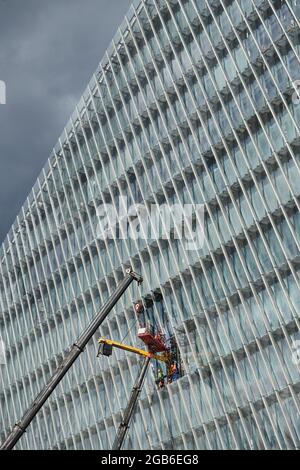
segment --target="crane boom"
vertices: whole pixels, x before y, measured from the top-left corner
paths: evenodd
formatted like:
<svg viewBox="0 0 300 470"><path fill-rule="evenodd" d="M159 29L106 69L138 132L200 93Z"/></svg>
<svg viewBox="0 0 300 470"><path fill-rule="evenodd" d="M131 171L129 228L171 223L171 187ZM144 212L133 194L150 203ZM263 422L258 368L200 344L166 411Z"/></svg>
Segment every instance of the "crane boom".
<svg viewBox="0 0 300 470"><path fill-rule="evenodd" d="M78 357L83 351L89 341L106 318L115 305L133 281L136 280L140 285L144 280L130 269L126 269L126 276L117 287L116 291L112 294L87 328L77 340L72 347L41 393L37 397L31 406L26 412L23 417L15 426L1 446L0 450L11 450L26 431L27 428L52 393L71 367Z"/></svg>
<svg viewBox="0 0 300 470"><path fill-rule="evenodd" d="M117 434L112 447L112 450L121 450L129 425L131 419L133 415L138 398L141 392L145 377L151 358L152 357L146 357L142 368L139 374L135 384L132 390L130 398L127 406L124 413L123 419L119 426Z"/></svg>

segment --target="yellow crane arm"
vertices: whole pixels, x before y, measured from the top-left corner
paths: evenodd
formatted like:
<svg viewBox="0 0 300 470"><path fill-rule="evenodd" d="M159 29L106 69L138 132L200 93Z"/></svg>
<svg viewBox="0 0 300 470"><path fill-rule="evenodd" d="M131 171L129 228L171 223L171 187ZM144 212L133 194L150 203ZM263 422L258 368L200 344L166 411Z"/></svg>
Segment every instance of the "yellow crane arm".
<svg viewBox="0 0 300 470"><path fill-rule="evenodd" d="M98 342L100 343L98 344L104 344L123 350L137 354L141 356L146 357L160 361L167 363L169 363L170 358L168 354L154 354L144 350L127 345L111 340L103 338L100 338Z"/></svg>

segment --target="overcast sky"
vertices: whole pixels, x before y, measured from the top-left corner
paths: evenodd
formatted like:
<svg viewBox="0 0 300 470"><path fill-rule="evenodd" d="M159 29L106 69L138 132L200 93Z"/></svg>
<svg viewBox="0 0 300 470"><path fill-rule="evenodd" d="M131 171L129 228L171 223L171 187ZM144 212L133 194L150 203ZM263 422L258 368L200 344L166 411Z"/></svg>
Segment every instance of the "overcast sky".
<svg viewBox="0 0 300 470"><path fill-rule="evenodd" d="M132 0L0 0L0 80L5 81L7 89L7 105L0 105L0 242L2 242L63 130L73 110L130 6Z"/></svg>

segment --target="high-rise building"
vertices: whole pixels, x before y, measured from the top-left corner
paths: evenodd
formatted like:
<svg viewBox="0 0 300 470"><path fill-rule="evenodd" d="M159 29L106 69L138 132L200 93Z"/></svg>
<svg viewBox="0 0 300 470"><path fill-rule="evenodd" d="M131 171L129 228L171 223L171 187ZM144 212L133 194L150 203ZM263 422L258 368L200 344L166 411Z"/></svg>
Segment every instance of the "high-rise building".
<svg viewBox="0 0 300 470"><path fill-rule="evenodd" d="M141 292L133 285L108 318L104 326L41 411L17 446L23 449L110 449L142 360L120 350L108 358L97 358L97 338L102 336L142 347L137 337L137 321L132 302L143 299L148 317L168 335L174 334L179 348L183 373L177 381L157 390L154 373L150 370L123 448L162 449L288 449L300 448L300 294L300 212L300 99L297 93L300 83L300 0L136 0L98 68L1 249L0 280L0 331L5 350L5 364L0 365L1 440L23 413L59 363L63 355L122 277L128 264L145 277ZM172 208L176 204L204 207L203 224L204 243L191 249L181 237L152 237L148 224L146 236L140 236L145 226L136 227L136 236L122 236L128 223L125 210L116 237L103 236L105 221L103 208L112 207L110 216L124 208L124 196L129 206L136 204L148 216L151 206ZM175 232L176 220L172 211L170 230ZM200 220L192 213L193 224Z"/></svg>

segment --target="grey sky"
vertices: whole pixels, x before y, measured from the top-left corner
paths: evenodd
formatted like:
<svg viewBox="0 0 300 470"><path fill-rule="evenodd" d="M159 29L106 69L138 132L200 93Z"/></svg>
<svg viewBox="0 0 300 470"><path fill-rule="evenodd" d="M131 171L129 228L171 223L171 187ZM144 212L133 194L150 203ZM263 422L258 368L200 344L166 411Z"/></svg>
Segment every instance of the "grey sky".
<svg viewBox="0 0 300 470"><path fill-rule="evenodd" d="M7 91L7 105L0 105L0 242L3 240L52 150L75 106L129 8L132 0L0 0L0 80L6 81Z"/></svg>

